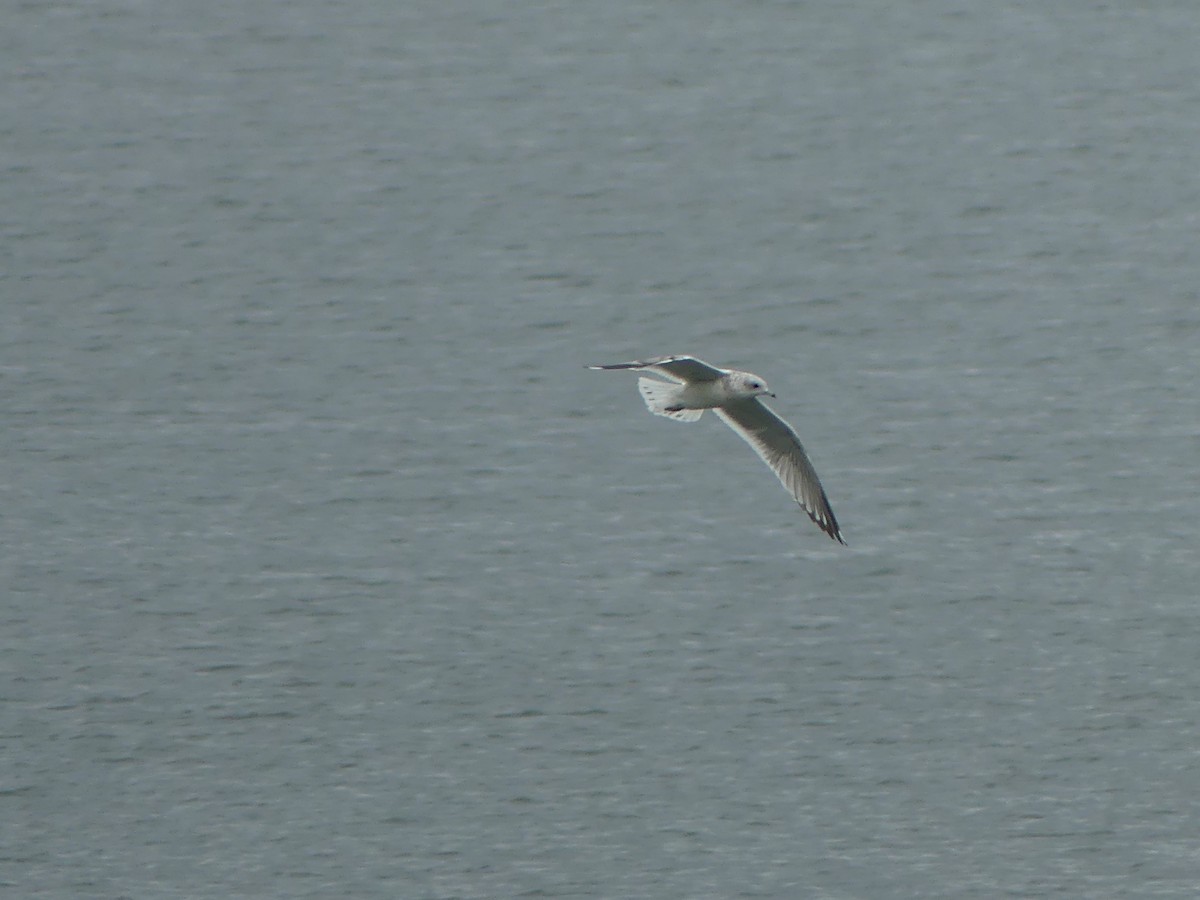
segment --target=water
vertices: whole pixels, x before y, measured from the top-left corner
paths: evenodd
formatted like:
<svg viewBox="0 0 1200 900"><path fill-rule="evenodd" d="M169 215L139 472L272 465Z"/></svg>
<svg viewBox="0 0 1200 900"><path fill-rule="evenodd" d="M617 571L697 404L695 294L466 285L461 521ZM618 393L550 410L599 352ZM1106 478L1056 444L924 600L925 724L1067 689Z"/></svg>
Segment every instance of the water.
<svg viewBox="0 0 1200 900"><path fill-rule="evenodd" d="M1200 875L1197 465L1200 436L1196 146L1200 145L1196 11L1167 1L1135 10L1089 3L889 6L864 3L630 4L27 4L10 11L3 56L3 283L0 384L4 404L0 886L15 897L1193 897ZM811 452L851 547L821 536L735 436L710 419L686 427L646 415L630 379L581 366L682 351L765 375Z"/></svg>

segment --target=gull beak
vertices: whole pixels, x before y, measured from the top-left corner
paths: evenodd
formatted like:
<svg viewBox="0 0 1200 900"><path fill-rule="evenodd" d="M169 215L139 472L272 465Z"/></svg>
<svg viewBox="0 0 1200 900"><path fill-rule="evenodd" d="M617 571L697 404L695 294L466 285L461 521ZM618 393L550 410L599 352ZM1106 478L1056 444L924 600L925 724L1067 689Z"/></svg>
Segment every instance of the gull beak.
<svg viewBox="0 0 1200 900"><path fill-rule="evenodd" d="M776 398L776 394L772 392L765 392L765 396L771 397L772 398Z"/></svg>

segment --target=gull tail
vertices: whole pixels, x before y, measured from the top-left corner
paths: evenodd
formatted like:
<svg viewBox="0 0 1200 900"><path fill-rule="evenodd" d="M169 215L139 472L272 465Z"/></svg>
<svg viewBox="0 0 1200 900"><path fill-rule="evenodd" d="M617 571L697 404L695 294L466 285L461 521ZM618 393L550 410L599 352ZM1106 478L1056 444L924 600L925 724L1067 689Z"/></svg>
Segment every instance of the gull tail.
<svg viewBox="0 0 1200 900"><path fill-rule="evenodd" d="M702 409L675 408L679 402L686 385L674 384L647 377L638 377L638 387L648 409L654 414L685 422L694 422L704 414Z"/></svg>

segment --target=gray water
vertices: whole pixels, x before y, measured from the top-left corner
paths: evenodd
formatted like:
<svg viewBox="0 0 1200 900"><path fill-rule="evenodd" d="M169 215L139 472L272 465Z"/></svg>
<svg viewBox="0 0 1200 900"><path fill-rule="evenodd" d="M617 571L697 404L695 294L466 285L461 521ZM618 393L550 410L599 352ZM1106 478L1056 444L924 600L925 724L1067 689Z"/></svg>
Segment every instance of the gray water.
<svg viewBox="0 0 1200 900"><path fill-rule="evenodd" d="M11 4L0 41L2 524L0 886L5 896L58 898L935 897L1194 897L1200 884L1200 527L1200 290L1200 10L1192 3L868 2L215 3L68 2ZM629 374L585 372L582 365L680 351L765 375L811 452L850 545L842 549L815 529L746 446L710 416L687 427L646 414Z"/></svg>

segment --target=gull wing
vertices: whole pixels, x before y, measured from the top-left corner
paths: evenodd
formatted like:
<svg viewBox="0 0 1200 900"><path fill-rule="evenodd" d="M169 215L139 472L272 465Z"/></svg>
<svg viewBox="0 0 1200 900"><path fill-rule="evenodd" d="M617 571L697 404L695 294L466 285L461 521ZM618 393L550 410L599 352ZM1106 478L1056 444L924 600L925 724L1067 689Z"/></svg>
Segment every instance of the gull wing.
<svg viewBox="0 0 1200 900"><path fill-rule="evenodd" d="M816 472L794 430L782 419L755 398L731 403L714 409L715 413L752 447L774 472L784 486L815 523L834 540L845 545L837 522Z"/></svg>
<svg viewBox="0 0 1200 900"><path fill-rule="evenodd" d="M588 368L601 370L648 369L675 381L685 383L717 380L729 372L710 365L696 358L688 356L665 356L642 361L605 365L589 366Z"/></svg>

